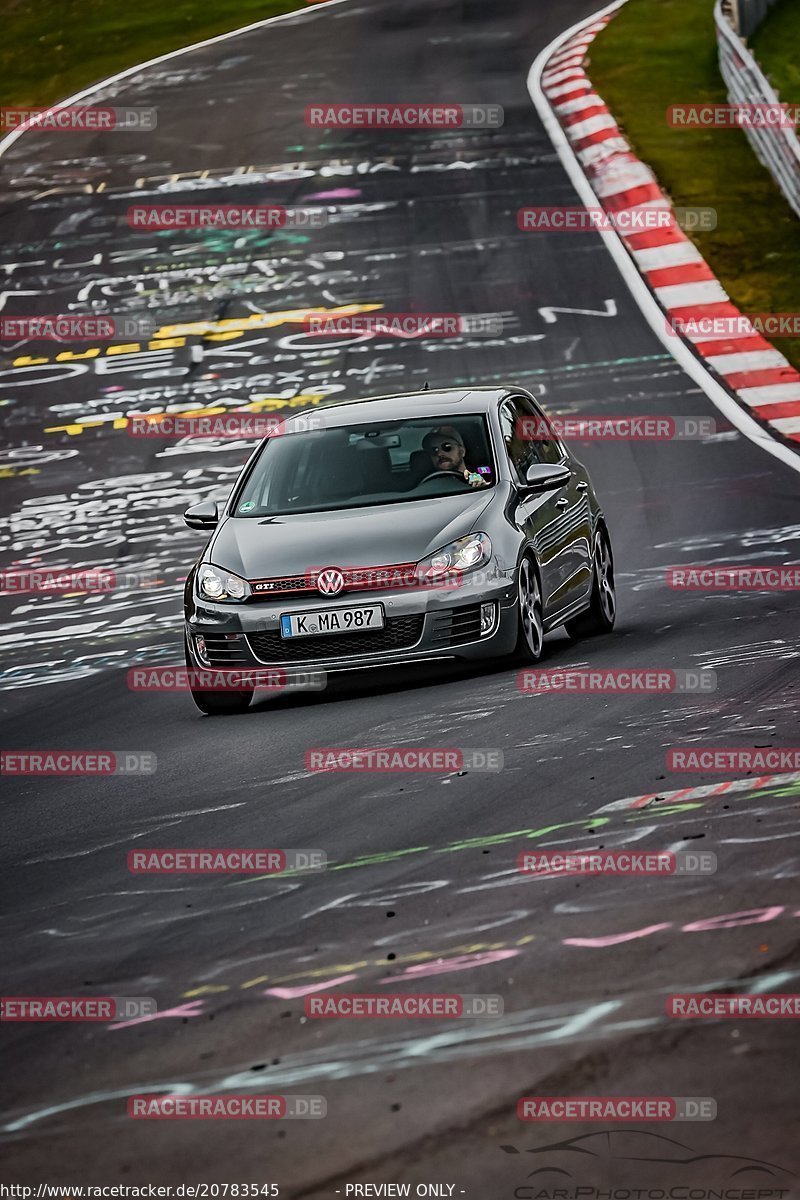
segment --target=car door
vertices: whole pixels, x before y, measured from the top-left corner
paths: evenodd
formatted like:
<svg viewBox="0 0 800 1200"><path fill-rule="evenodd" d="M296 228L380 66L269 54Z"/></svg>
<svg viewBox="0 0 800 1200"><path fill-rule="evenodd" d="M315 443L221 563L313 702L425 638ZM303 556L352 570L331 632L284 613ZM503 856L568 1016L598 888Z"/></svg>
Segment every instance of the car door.
<svg viewBox="0 0 800 1200"><path fill-rule="evenodd" d="M543 597L546 614L550 616L571 606L587 594L591 586L591 519L586 481L574 469L568 482L555 490L537 494L519 492L517 522L524 530L532 543L541 567ZM526 396L509 396L500 406L499 414L503 440L515 480L524 486L527 468L535 463L565 464L572 467L569 457L551 431L545 415Z"/></svg>

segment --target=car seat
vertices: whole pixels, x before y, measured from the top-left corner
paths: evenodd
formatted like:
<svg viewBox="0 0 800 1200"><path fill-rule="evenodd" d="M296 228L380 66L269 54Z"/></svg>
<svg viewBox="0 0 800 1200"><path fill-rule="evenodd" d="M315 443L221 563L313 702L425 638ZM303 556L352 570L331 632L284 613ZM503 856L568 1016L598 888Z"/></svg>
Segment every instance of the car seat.
<svg viewBox="0 0 800 1200"><path fill-rule="evenodd" d="M395 490L390 451L386 448L373 446L366 442L362 442L357 444L357 453L359 457L365 491L369 493L378 493Z"/></svg>

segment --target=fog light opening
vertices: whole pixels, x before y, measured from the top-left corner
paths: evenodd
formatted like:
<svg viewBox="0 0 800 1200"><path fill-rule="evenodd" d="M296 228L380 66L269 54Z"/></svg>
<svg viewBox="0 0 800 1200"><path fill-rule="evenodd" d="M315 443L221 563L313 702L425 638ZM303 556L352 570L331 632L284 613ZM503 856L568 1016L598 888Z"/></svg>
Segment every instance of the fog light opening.
<svg viewBox="0 0 800 1200"><path fill-rule="evenodd" d="M200 635L194 635L194 640L196 655L201 664L206 667L211 667L204 636Z"/></svg>
<svg viewBox="0 0 800 1200"><path fill-rule="evenodd" d="M496 606L496 602L481 603L480 616L480 634L482 637L491 632L495 622Z"/></svg>

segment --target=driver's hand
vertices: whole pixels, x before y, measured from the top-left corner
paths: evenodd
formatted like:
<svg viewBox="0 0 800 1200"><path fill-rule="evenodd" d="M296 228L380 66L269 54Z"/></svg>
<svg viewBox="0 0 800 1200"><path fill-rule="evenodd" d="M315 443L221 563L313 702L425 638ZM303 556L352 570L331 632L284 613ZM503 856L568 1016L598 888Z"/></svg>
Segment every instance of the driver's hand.
<svg viewBox="0 0 800 1200"><path fill-rule="evenodd" d="M464 472L464 479L473 487L484 487L488 485L479 474L475 472L471 472L465 469Z"/></svg>

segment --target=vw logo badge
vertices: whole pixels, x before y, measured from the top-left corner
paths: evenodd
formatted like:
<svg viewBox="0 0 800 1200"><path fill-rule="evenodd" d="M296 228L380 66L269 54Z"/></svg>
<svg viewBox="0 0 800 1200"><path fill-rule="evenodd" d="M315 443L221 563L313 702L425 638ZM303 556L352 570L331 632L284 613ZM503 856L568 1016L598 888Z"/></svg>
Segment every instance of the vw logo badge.
<svg viewBox="0 0 800 1200"><path fill-rule="evenodd" d="M331 596L337 595L343 590L345 581L342 571L336 568L329 568L320 572L317 577L316 585L318 590L322 595Z"/></svg>

